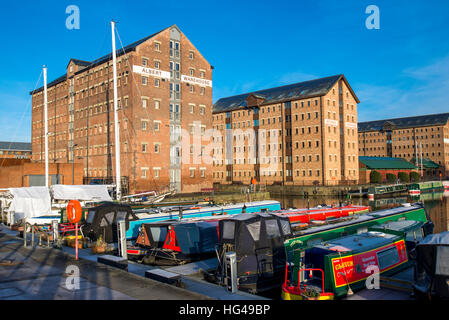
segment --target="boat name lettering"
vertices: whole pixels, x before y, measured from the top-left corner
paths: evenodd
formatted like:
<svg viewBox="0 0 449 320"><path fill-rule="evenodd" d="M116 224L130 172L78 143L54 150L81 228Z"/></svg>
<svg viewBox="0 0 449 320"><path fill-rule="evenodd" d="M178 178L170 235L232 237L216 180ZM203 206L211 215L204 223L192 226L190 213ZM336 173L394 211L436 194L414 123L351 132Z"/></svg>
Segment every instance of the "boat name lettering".
<svg viewBox="0 0 449 320"><path fill-rule="evenodd" d="M345 262L339 263L335 265L335 270L338 270L346 268L353 267L353 261L349 261Z"/></svg>

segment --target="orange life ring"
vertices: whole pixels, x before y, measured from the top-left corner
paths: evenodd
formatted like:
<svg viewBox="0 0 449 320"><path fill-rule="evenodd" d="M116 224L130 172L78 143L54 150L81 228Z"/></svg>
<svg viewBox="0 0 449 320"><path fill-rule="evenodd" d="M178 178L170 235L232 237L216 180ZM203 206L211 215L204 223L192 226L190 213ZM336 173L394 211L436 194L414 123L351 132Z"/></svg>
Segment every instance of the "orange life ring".
<svg viewBox="0 0 449 320"><path fill-rule="evenodd" d="M80 202L77 200L70 200L67 206L67 217L70 223L76 223L80 221L82 216L82 210Z"/></svg>

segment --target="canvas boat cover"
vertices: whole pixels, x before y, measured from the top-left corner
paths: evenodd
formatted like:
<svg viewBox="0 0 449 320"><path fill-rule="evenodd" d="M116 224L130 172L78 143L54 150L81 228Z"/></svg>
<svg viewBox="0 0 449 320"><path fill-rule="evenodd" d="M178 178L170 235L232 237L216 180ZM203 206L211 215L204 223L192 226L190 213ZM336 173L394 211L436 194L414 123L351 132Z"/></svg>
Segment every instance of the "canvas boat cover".
<svg viewBox="0 0 449 320"><path fill-rule="evenodd" d="M14 213L16 220L48 215L52 215L51 208L51 202L49 190L47 187L40 186L38 187L8 188L8 190L13 197L12 201L9 207L9 211Z"/></svg>
<svg viewBox="0 0 449 320"><path fill-rule="evenodd" d="M417 291L425 294L429 293L433 296L449 299L449 232L444 232L442 233L429 235L417 245L416 249L417 253L416 266L416 279L414 287Z"/></svg>
<svg viewBox="0 0 449 320"><path fill-rule="evenodd" d="M107 185L63 185L59 184L57 185L52 185L51 188L52 197L56 200L64 200L99 201L112 201L108 191Z"/></svg>

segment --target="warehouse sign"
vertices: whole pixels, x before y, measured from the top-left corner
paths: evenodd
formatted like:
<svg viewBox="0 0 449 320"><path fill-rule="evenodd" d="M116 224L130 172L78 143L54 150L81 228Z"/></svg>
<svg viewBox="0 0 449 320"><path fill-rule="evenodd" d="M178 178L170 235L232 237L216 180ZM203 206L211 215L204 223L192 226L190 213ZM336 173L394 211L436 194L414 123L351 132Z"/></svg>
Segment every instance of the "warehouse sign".
<svg viewBox="0 0 449 320"><path fill-rule="evenodd" d="M329 119L325 119L325 125L336 126L338 126L338 121Z"/></svg>
<svg viewBox="0 0 449 320"><path fill-rule="evenodd" d="M205 86L212 87L212 81L207 79L198 78L190 76L182 75L181 76L181 81L193 84L196 84L201 86Z"/></svg>
<svg viewBox="0 0 449 320"><path fill-rule="evenodd" d="M346 127L351 128L357 129L357 124L355 123L346 122L345 125Z"/></svg>
<svg viewBox="0 0 449 320"><path fill-rule="evenodd" d="M134 65L133 66L133 72L136 73L146 76L150 76L163 78L170 79L170 72L160 70L156 69L148 68L140 66Z"/></svg>

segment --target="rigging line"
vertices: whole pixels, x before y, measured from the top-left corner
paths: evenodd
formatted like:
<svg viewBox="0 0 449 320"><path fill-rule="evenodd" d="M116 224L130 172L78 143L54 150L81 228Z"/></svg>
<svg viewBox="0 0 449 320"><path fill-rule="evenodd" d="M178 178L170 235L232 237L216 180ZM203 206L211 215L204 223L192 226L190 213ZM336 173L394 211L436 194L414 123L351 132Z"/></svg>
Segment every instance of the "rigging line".
<svg viewBox="0 0 449 320"><path fill-rule="evenodd" d="M17 125L15 130L14 133L12 141L11 140L8 149L10 149L14 141L17 134L17 130L19 129L20 125L21 124L25 115L28 111L29 106L31 101L32 101L32 95L30 95L29 99L28 99L26 107L23 113L22 114L19 124L19 125ZM42 76L43 71L41 68L41 72L33 90L34 91L36 90L38 83L39 83ZM3 158L0 167L3 167L4 162L6 159L7 158Z"/></svg>

